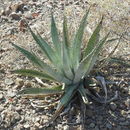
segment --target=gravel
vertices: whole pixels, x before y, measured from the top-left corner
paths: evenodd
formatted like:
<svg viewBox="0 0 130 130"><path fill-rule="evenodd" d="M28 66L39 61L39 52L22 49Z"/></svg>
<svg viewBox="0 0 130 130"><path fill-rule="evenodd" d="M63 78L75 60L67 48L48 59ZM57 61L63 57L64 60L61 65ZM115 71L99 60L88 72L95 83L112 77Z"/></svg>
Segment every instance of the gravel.
<svg viewBox="0 0 130 130"><path fill-rule="evenodd" d="M118 48L114 54L114 56L118 56L122 55L126 60L130 60L128 53L130 52L129 37L128 35L130 23L128 17L129 11L129 7L128 0L122 0L122 3L118 0L113 1L113 0L100 1L94 0L86 0L82 1L78 0L72 0L66 1L62 0L54 3L50 0L21 0L15 1L5 0L0 3L0 71L0 130L20 130L24 129L37 130L43 129L45 123L51 118L54 113L56 106L50 109L42 102L45 100L49 102L54 102L55 97L49 97L45 99L27 99L17 95L17 93L24 88L29 87L35 86L39 87L43 87L44 84L48 84L48 86L54 86L54 83L49 83L46 81L42 81L43 83L39 83L34 79L29 77L25 77L13 74L12 70L23 68L33 68L32 64L30 64L28 60L15 49L11 45L9 41L13 42L37 54L41 57L41 54L36 45L30 34L27 30L27 26L25 24L25 19L33 30L37 30L47 41L51 42L50 33L50 14L54 9L54 15L56 19L57 25L59 30L60 35L62 30L63 11L67 16L70 33L70 37L75 30L83 14L88 7L92 5L87 27L84 34L88 36L84 38L83 41L87 41L89 37L101 15L101 14L105 14L103 26L102 35L106 34L106 32L110 31L112 32L111 36L112 38L119 37L123 33L126 35L121 39L121 43ZM115 66L111 64L103 68L102 72L107 79L114 81L119 81L118 84L111 84L107 86L108 90L108 98L111 98L114 94L115 90L119 91L119 96L117 100L108 104L104 105L98 104L94 102L90 106L86 108L86 116L85 126L87 130L130 130L130 87L128 83L129 81L129 74L128 70L124 67L120 66L121 67ZM79 109L77 112L77 107L74 107L75 111L72 113L64 116L59 117L54 123L54 124L46 128L46 130L69 130L80 129L81 127L80 122L83 120L80 118ZM116 44L115 40L114 42L107 44L103 49L103 57L109 54ZM120 71L122 75L118 75ZM46 59L43 56L42 59ZM66 8L63 6L66 5Z"/></svg>

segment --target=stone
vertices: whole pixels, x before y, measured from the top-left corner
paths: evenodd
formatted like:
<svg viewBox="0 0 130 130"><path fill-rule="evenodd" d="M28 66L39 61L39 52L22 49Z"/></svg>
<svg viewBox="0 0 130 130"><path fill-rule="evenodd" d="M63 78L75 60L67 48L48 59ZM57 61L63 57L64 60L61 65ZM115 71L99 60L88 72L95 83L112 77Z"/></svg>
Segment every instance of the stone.
<svg viewBox="0 0 130 130"><path fill-rule="evenodd" d="M16 96L16 92L9 90L8 89L7 95L8 97L12 97L12 98Z"/></svg>
<svg viewBox="0 0 130 130"><path fill-rule="evenodd" d="M30 126L27 122L25 125L24 123L24 128L28 129Z"/></svg>
<svg viewBox="0 0 130 130"><path fill-rule="evenodd" d="M22 12L23 13L24 12L23 7L24 9L25 4L21 2L17 2L19 3L12 4L10 7L12 11L17 13L18 12Z"/></svg>
<svg viewBox="0 0 130 130"><path fill-rule="evenodd" d="M125 101L125 104L129 109L130 105L130 99L129 98Z"/></svg>
<svg viewBox="0 0 130 130"><path fill-rule="evenodd" d="M64 130L69 130L69 126L67 125L65 125L64 128Z"/></svg>
<svg viewBox="0 0 130 130"><path fill-rule="evenodd" d="M35 126L39 128L40 124L37 122L36 121Z"/></svg>
<svg viewBox="0 0 130 130"><path fill-rule="evenodd" d="M12 85L14 82L12 79L8 78L5 79L5 84L8 85Z"/></svg>
<svg viewBox="0 0 130 130"><path fill-rule="evenodd" d="M17 119L17 121L21 119L21 118L18 112L14 112L13 114L15 118L16 121Z"/></svg>
<svg viewBox="0 0 130 130"><path fill-rule="evenodd" d="M8 16L11 12L12 11L8 6L6 9L1 11L1 15Z"/></svg>
<svg viewBox="0 0 130 130"><path fill-rule="evenodd" d="M16 79L16 84L18 88L21 88L24 84L23 80L19 78Z"/></svg>
<svg viewBox="0 0 130 130"><path fill-rule="evenodd" d="M4 97L4 96L1 92L0 94L0 99L1 101Z"/></svg>
<svg viewBox="0 0 130 130"><path fill-rule="evenodd" d="M95 126L94 122L93 124L92 122L89 126L89 127L94 128Z"/></svg>
<svg viewBox="0 0 130 130"><path fill-rule="evenodd" d="M20 20L21 19L21 15L17 13L13 12L8 16L10 17L14 20Z"/></svg>
<svg viewBox="0 0 130 130"><path fill-rule="evenodd" d="M22 111L22 108L19 106L14 109L19 112Z"/></svg>
<svg viewBox="0 0 130 130"><path fill-rule="evenodd" d="M106 126L108 129L112 129L112 125L109 123L107 123Z"/></svg>
<svg viewBox="0 0 130 130"><path fill-rule="evenodd" d="M117 107L117 105L113 102L111 102L110 105L110 109L113 111L115 111Z"/></svg>
<svg viewBox="0 0 130 130"><path fill-rule="evenodd" d="M29 20L32 20L33 18L32 13L30 12L26 12L28 13L24 14L24 17Z"/></svg>
<svg viewBox="0 0 130 130"><path fill-rule="evenodd" d="M4 107L2 106L0 106L0 111L1 113L4 109Z"/></svg>

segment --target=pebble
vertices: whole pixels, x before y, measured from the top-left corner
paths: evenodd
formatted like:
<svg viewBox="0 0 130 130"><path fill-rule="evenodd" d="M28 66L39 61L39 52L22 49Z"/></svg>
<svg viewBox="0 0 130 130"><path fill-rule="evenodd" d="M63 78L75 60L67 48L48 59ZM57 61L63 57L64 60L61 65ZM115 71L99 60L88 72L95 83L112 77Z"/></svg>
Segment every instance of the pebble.
<svg viewBox="0 0 130 130"><path fill-rule="evenodd" d="M106 126L108 129L112 129L112 125L109 123L107 123Z"/></svg>
<svg viewBox="0 0 130 130"><path fill-rule="evenodd" d="M13 12L8 16L15 20L20 20L21 19L21 15L17 13Z"/></svg>
<svg viewBox="0 0 130 130"><path fill-rule="evenodd" d="M24 17L29 20L32 20L33 18L32 13L30 12L26 12L28 13L24 14Z"/></svg>
<svg viewBox="0 0 130 130"><path fill-rule="evenodd" d="M7 92L7 96L10 97L15 97L16 96L16 92L10 90Z"/></svg>
<svg viewBox="0 0 130 130"><path fill-rule="evenodd" d="M94 122L93 124L92 122L89 126L89 127L94 128L95 126Z"/></svg>
<svg viewBox="0 0 130 130"><path fill-rule="evenodd" d="M127 112L125 110L121 110L121 115L123 116L127 115Z"/></svg>
<svg viewBox="0 0 130 130"><path fill-rule="evenodd" d="M29 124L24 124L24 128L28 129L30 126Z"/></svg>
<svg viewBox="0 0 130 130"><path fill-rule="evenodd" d="M5 84L7 85L11 85L15 82L11 79L7 78L5 80Z"/></svg>
<svg viewBox="0 0 130 130"><path fill-rule="evenodd" d="M62 128L62 124L58 124L58 130L61 130Z"/></svg>
<svg viewBox="0 0 130 130"><path fill-rule="evenodd" d="M67 125L65 125L64 128L64 130L69 130L69 126Z"/></svg>
<svg viewBox="0 0 130 130"><path fill-rule="evenodd" d="M4 97L4 96L1 92L0 94L0 99L1 101Z"/></svg>
<svg viewBox="0 0 130 130"><path fill-rule="evenodd" d="M110 105L110 109L113 111L115 111L117 107L117 105L113 102L111 102Z"/></svg>
<svg viewBox="0 0 130 130"><path fill-rule="evenodd" d="M4 107L2 106L0 106L0 111L1 113L4 109Z"/></svg>
<svg viewBox="0 0 130 130"><path fill-rule="evenodd" d="M14 109L19 112L23 109L19 106Z"/></svg>
<svg viewBox="0 0 130 130"><path fill-rule="evenodd" d="M130 99L129 98L125 101L125 105L128 107L130 107Z"/></svg>
<svg viewBox="0 0 130 130"><path fill-rule="evenodd" d="M39 128L40 124L37 122L36 121L35 126Z"/></svg>
<svg viewBox="0 0 130 130"><path fill-rule="evenodd" d="M13 114L15 118L15 120L20 120L21 118L21 117L18 112L14 112Z"/></svg>
<svg viewBox="0 0 130 130"><path fill-rule="evenodd" d="M24 81L22 79L18 78L17 77L16 82L17 88L21 88L24 84Z"/></svg>

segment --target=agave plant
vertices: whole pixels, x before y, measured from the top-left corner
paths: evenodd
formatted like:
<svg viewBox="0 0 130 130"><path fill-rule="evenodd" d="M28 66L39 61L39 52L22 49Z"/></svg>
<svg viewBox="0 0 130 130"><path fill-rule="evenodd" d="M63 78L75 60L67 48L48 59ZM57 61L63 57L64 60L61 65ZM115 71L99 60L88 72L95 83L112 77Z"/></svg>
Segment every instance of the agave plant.
<svg viewBox="0 0 130 130"><path fill-rule="evenodd" d="M84 80L90 73L90 72L93 68L98 58L98 56L103 46L107 39L109 34L108 34L100 40L100 35L99 35L102 25L102 19L101 19L90 38L86 46L82 52L81 49L82 41L84 30L86 25L87 17L89 13L89 11L87 11L83 17L78 28L73 40L70 40L68 35L67 20L65 16L64 15L63 26L63 36L62 41L60 41L57 28L56 25L53 15L51 17L51 30L52 44L50 45L39 35L41 34L35 33L33 32L30 27L28 27L31 33L31 34L43 53L49 60L51 62L52 66L46 63L35 55L35 54L28 51L14 44L12 45L16 48L22 53L33 63L39 68L39 71L35 70L27 69L14 70L15 73L27 76L38 77L42 79L50 80L54 82L58 82L61 83L61 86L55 87L50 89L48 88L29 88L22 91L23 94L36 94L40 93L44 95L54 95L59 93L63 95L62 96L57 107L55 114L54 114L52 119L50 122L55 120L58 116L69 103L72 98L77 94L75 93L80 93L77 95L80 95L82 100L85 104L89 104L88 97L90 97L95 100L99 101L97 96L90 91L85 85L84 87ZM104 102L102 100L101 103Z"/></svg>

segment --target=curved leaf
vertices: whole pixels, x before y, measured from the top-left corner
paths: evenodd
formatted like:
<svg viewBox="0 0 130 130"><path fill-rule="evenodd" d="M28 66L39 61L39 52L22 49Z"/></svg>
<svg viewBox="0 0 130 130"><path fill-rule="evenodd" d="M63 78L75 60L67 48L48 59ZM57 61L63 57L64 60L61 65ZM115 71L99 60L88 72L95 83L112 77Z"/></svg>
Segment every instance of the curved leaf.
<svg viewBox="0 0 130 130"><path fill-rule="evenodd" d="M63 42L62 46L63 60L63 69L65 74L68 78L72 80L74 76L71 68L72 66L72 62L70 58L70 54L69 47L70 45L68 36L67 23L66 18L64 15L63 28Z"/></svg>
<svg viewBox="0 0 130 130"><path fill-rule="evenodd" d="M59 87L49 88L51 89L43 88L27 88L19 92L18 94L22 94L26 96L28 95L29 97L29 95L31 96L35 95L33 96L37 95L36 96L40 95L45 96L49 96L59 94L63 94L64 91L62 90L62 86L57 86Z"/></svg>
<svg viewBox="0 0 130 130"><path fill-rule="evenodd" d="M16 48L28 58L31 62L35 64L39 67L46 73L52 77L59 82L67 83L68 84L72 82L68 79L64 77L65 76L60 73L51 68L51 67L42 61L36 56L34 55L36 54L33 54L26 50L14 44L11 44Z"/></svg>
<svg viewBox="0 0 130 130"><path fill-rule="evenodd" d="M56 80L49 75L43 72L35 71L37 70L25 69L21 69L19 70L15 70L12 72L19 74L27 76L36 77L38 77L44 79L51 80L55 81Z"/></svg>
<svg viewBox="0 0 130 130"><path fill-rule="evenodd" d="M30 29L31 34L36 42L42 50L44 53L53 64L53 61L55 60L53 60L55 57L54 58L55 54L53 50L48 44L40 35L41 34L36 35L31 29L28 25L29 31Z"/></svg>

